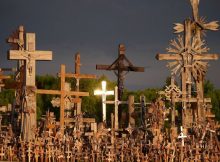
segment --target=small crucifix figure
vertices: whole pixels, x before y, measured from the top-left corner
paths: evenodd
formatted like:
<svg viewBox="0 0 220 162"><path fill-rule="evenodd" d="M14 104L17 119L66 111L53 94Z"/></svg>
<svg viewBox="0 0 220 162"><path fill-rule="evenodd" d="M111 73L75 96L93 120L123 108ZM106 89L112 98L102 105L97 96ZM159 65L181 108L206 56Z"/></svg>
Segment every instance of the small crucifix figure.
<svg viewBox="0 0 220 162"><path fill-rule="evenodd" d="M36 61L47 61L52 60L52 51L40 51L36 50L35 43L36 45L35 38L35 33L26 33L26 50L9 50L8 54L8 58L11 60L25 60L26 67L25 65L26 71L26 85L31 86L35 86L35 76L36 66L35 68Z"/></svg>
<svg viewBox="0 0 220 162"><path fill-rule="evenodd" d="M109 95L114 95L114 91L107 91L106 88L106 81L102 81L102 90L96 90L94 91L94 95L101 95L102 97L102 111L103 115L102 118L103 122L106 122L106 97Z"/></svg>
<svg viewBox="0 0 220 162"><path fill-rule="evenodd" d="M122 98L123 91L124 87L124 79L126 74L131 71L136 72L144 72L144 67L136 67L129 61L125 55L125 46L123 44L119 44L118 53L118 58L110 65L96 65L96 69L99 70L113 70L115 73L118 79L118 99L121 100Z"/></svg>

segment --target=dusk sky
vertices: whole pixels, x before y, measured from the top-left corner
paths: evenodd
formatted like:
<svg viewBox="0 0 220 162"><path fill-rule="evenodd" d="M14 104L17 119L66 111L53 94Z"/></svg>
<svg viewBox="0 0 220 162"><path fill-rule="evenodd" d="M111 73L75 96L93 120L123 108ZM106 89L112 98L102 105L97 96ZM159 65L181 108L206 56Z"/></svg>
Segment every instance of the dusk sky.
<svg viewBox="0 0 220 162"><path fill-rule="evenodd" d="M37 63L37 74L51 74L55 75L60 70L60 64L66 64L68 72L74 72L74 56L76 52L80 52L82 65L80 73L95 74L99 76L103 74L107 75L112 80L117 80L113 73L114 72L96 71L96 64L111 64L118 57L118 44L123 43L126 47L126 57L136 66L142 66L146 68L144 73L128 73L125 82L125 87L133 90L154 87L161 87L166 79L170 74L170 70L166 67L167 61L157 61L155 57L157 53L165 53L170 41L176 37L173 33L173 23L178 22L182 23L184 19L192 15L190 0L0 0L0 67L15 67L16 61L7 60L7 51L10 47L4 40L20 25L24 25L26 31L36 33L36 50L49 50L53 51L53 61L41 61ZM199 14L206 17L207 21L220 20L220 0L200 0ZM205 39L210 50L210 53L220 54L220 31L215 32L207 31ZM214 83L217 88L220 88L220 60L216 61L210 61L210 65L207 75L207 79Z"/></svg>

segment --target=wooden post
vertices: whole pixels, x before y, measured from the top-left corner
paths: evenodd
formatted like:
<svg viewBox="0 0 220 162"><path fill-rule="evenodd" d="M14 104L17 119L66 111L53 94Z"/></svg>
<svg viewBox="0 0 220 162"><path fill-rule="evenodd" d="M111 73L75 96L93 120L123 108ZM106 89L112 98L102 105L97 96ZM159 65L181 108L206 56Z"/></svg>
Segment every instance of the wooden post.
<svg viewBox="0 0 220 162"><path fill-rule="evenodd" d="M128 102L129 116L129 123L131 127L135 127L135 119L133 118L134 112L134 96L131 96L131 94L128 98Z"/></svg>

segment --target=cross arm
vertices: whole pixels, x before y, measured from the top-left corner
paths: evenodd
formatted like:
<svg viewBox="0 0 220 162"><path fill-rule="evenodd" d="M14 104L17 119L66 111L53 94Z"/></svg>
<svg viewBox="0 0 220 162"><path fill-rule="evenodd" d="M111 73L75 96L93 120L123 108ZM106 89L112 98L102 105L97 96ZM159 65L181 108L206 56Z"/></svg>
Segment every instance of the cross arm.
<svg viewBox="0 0 220 162"><path fill-rule="evenodd" d="M112 65L96 65L96 69L99 70L117 70L117 67L109 67Z"/></svg>
<svg viewBox="0 0 220 162"><path fill-rule="evenodd" d="M36 93L41 94L45 94L56 95L60 95L61 93L61 91L57 90L48 90L42 89L38 89L37 88ZM65 94L71 96L89 96L89 93L87 92L79 92L73 91L67 92L69 91L64 91Z"/></svg>
<svg viewBox="0 0 220 162"><path fill-rule="evenodd" d="M211 98L206 98L203 100L199 100L196 98L184 98L186 99L181 98L177 98L176 97L175 102L187 102L194 103L192 102L196 103L194 102L200 102L211 103Z"/></svg>
<svg viewBox="0 0 220 162"><path fill-rule="evenodd" d="M96 75L88 74L80 74L66 73L65 76L66 78L70 78L83 79L95 79L96 77ZM58 73L58 77L60 77L60 73Z"/></svg>
<svg viewBox="0 0 220 162"><path fill-rule="evenodd" d="M96 65L96 69L99 70L118 70L119 69L123 71L131 71L140 72L144 72L144 67L140 67L130 66L116 66L110 67L110 65Z"/></svg>
<svg viewBox="0 0 220 162"><path fill-rule="evenodd" d="M10 79L12 77L8 76L0 75L0 79Z"/></svg>
<svg viewBox="0 0 220 162"><path fill-rule="evenodd" d="M157 54L156 57L157 60L182 60L182 57L180 55L176 54Z"/></svg>
<svg viewBox="0 0 220 162"><path fill-rule="evenodd" d="M194 57L195 60L218 60L219 56L218 54L196 54Z"/></svg>
<svg viewBox="0 0 220 162"><path fill-rule="evenodd" d="M157 60L181 60L183 59L181 55L179 54L157 54L156 57ZM194 60L217 60L219 56L217 55L219 54L194 54L193 57Z"/></svg>
<svg viewBox="0 0 220 162"><path fill-rule="evenodd" d="M25 60L29 58L27 57L29 57L36 60L52 60L52 51L25 51L13 50L9 50L8 53L8 59L21 60ZM29 55L31 56L28 56Z"/></svg>

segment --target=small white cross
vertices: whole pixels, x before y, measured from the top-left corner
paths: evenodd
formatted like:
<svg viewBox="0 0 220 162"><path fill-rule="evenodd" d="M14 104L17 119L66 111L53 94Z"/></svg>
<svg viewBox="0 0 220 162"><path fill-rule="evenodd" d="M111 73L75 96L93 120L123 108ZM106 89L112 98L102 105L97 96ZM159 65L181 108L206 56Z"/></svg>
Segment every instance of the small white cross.
<svg viewBox="0 0 220 162"><path fill-rule="evenodd" d="M186 137L188 136L184 135L182 125L180 128L181 132L179 136L177 137L182 140L182 146L184 146L184 138L188 138Z"/></svg>
<svg viewBox="0 0 220 162"><path fill-rule="evenodd" d="M114 95L114 91L107 91L106 88L106 81L102 81L102 90L96 90L94 91L94 95L101 95L102 97L102 105L103 113L102 111L103 115L103 122L107 121L106 120L106 96L109 95Z"/></svg>

